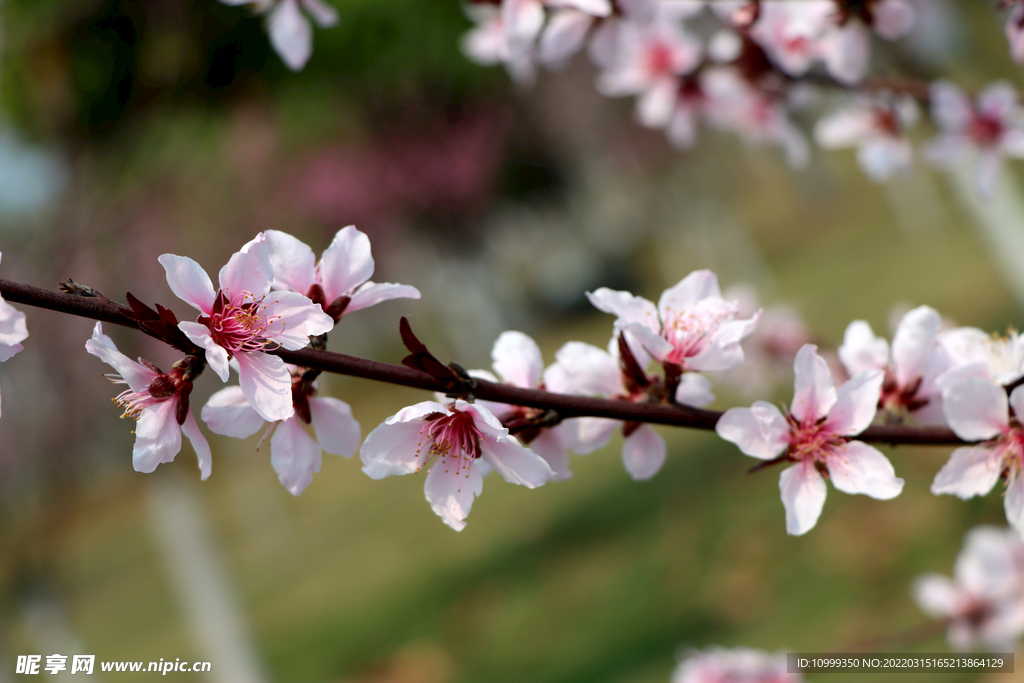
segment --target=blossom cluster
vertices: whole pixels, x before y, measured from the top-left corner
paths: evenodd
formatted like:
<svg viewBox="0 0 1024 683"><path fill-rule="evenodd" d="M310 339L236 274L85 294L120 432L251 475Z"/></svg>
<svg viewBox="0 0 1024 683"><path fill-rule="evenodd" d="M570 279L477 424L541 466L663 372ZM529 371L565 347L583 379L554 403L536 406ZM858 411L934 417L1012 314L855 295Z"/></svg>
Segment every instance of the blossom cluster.
<svg viewBox="0 0 1024 683"><path fill-rule="evenodd" d="M938 574L921 575L913 584L912 594L922 611L931 617L947 622L947 638L952 648L961 652L981 647L996 652L1011 652L1024 631L1024 543L1017 531L981 525L968 532L962 549L956 560L952 579Z"/></svg>
<svg viewBox="0 0 1024 683"><path fill-rule="evenodd" d="M464 54L482 64L504 63L515 80L531 82L538 66L558 68L577 52L586 51L599 72L595 87L606 96L636 96L636 119L644 126L664 130L672 144L686 149L696 145L699 123L736 134L748 143L780 146L791 166L801 168L809 160L810 144L792 115L816 99L821 86L834 86L847 93L844 102L818 119L811 136L821 148L856 148L859 165L871 179L879 182L911 170L916 155L907 133L919 121L918 99L927 101L938 134L923 147L924 160L939 167L951 167L964 158L975 158L977 185L982 193L991 192L1003 157L1024 158L1024 114L1012 86L1002 80L985 88L974 99L949 81L935 81L926 91L903 84L865 87L874 39L893 41L910 33L918 12L928 11L927 5L903 0L721 0L619 0L483 0L469 3L467 11L477 26L463 38ZM1024 59L1024 3L1015 0L1007 29L1015 58Z"/></svg>

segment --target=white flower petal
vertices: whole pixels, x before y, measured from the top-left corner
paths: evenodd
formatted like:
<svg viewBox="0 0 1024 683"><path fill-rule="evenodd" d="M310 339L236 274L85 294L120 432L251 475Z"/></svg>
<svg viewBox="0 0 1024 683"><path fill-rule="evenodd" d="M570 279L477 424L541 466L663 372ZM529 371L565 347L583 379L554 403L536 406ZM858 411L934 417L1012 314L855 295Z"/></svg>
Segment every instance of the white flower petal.
<svg viewBox="0 0 1024 683"><path fill-rule="evenodd" d="M136 425L136 438L133 450L133 466L136 471L144 473L153 472L159 464L172 461L181 448L181 431L175 418L177 400L168 400L156 404L143 410Z"/></svg>
<svg viewBox="0 0 1024 683"><path fill-rule="evenodd" d="M834 487L838 490L852 494L863 494L881 500L889 500L899 495L903 488L904 480L896 477L890 461L878 450L860 441L848 441L845 446L831 452L827 459L826 464Z"/></svg>
<svg viewBox="0 0 1024 683"><path fill-rule="evenodd" d="M294 71L301 70L310 58L312 49L312 27L308 19L300 12L297 0L281 0L269 16L268 23L268 31L271 44L288 68Z"/></svg>
<svg viewBox="0 0 1024 683"><path fill-rule="evenodd" d="M935 476L930 490L934 495L949 494L965 499L986 494L991 491L999 479L1003 465L1003 458L1000 452L985 446L969 446L955 449L946 463Z"/></svg>
<svg viewBox="0 0 1024 683"><path fill-rule="evenodd" d="M546 388L557 393L609 396L625 393L617 359L604 350L589 344L573 341L565 344L555 353L556 363L548 368L543 375Z"/></svg>
<svg viewBox="0 0 1024 683"><path fill-rule="evenodd" d="M356 290L345 310L346 314L369 307L388 300L399 298L420 299L421 295L418 289L412 286L393 283L376 283L366 282Z"/></svg>
<svg viewBox="0 0 1024 683"><path fill-rule="evenodd" d="M256 433L265 423L264 419L251 407L239 386L229 386L213 394L201 411L201 418L214 433L235 438L246 438Z"/></svg>
<svg viewBox="0 0 1024 683"><path fill-rule="evenodd" d="M932 118L940 129L946 131L957 132L962 131L968 127L973 119L973 108L971 102L962 90L952 82L941 80L931 84L929 91Z"/></svg>
<svg viewBox="0 0 1024 683"><path fill-rule="evenodd" d="M590 28L594 22L593 17L589 14L572 9L564 9L553 12L548 21L539 40L537 50L537 58L542 64L553 65L559 65L563 63L580 50L584 44Z"/></svg>
<svg viewBox="0 0 1024 683"><path fill-rule="evenodd" d="M907 34L911 29L915 20L915 13L913 7L904 0L883 0L874 7L874 30L880 36L888 40L895 40Z"/></svg>
<svg viewBox="0 0 1024 683"><path fill-rule="evenodd" d="M225 382L228 380L230 372L229 359L227 351L213 340L209 328L199 323L183 321L177 326L192 342L205 349L207 362L212 370Z"/></svg>
<svg viewBox="0 0 1024 683"><path fill-rule="evenodd" d="M660 471L666 459L667 449L664 439L649 425L643 424L632 432L623 442L622 455L623 464L627 472L634 480L641 481L650 479Z"/></svg>
<svg viewBox="0 0 1024 683"><path fill-rule="evenodd" d="M829 412L827 423L831 431L839 435L850 436L858 434L866 429L875 417L884 377L883 371L875 370L858 373L838 388L836 400Z"/></svg>
<svg viewBox="0 0 1024 683"><path fill-rule="evenodd" d="M821 42L820 46L824 53L824 60L829 73L838 81L847 85L857 83L863 78L866 71L870 54L869 36L863 24L858 21L849 21L842 27L833 30L830 36Z"/></svg>
<svg viewBox="0 0 1024 683"><path fill-rule="evenodd" d="M295 416L276 425L271 441L271 463L282 485L293 495L298 496L311 482L314 473L320 470L322 459L320 446L307 434L299 417Z"/></svg>
<svg viewBox="0 0 1024 683"><path fill-rule="evenodd" d="M244 303L251 303L253 299L268 293L275 276L269 257L269 251L265 236L261 233L247 243L237 252L233 254L219 272L218 279L220 287L231 303L237 305Z"/></svg>
<svg viewBox="0 0 1024 683"><path fill-rule="evenodd" d="M279 291L268 294L264 302L264 313L268 320L269 324L266 334L267 338L290 350L304 349L309 343L309 336L327 333L334 327L334 320L322 311L320 304L314 304L302 294L290 291Z"/></svg>
<svg viewBox="0 0 1024 683"><path fill-rule="evenodd" d="M189 410L187 414L185 422L181 425L181 431L189 440L197 456L198 464L201 474L201 480L207 480L212 471L212 454L208 443L205 437L200 430L191 410Z"/></svg>
<svg viewBox="0 0 1024 683"><path fill-rule="evenodd" d="M827 492L825 482L813 465L807 462L801 462L781 472L779 483L781 498L785 508L787 533L791 535L802 535L814 527L822 511Z"/></svg>
<svg viewBox="0 0 1024 683"><path fill-rule="evenodd" d="M301 4L314 20L320 28L328 28L337 24L338 20L338 13L334 8L319 0L301 0Z"/></svg>
<svg viewBox="0 0 1024 683"><path fill-rule="evenodd" d="M893 340L893 365L897 381L900 386L905 386L923 374L923 370L937 345L938 334L941 323L941 316L933 309L927 306L920 306L908 312L902 317Z"/></svg>
<svg viewBox="0 0 1024 683"><path fill-rule="evenodd" d="M547 482L555 473L545 460L528 448L522 446L515 437L509 436L496 441L481 437L481 448L483 452L483 459L508 482L534 488Z"/></svg>
<svg viewBox="0 0 1024 683"><path fill-rule="evenodd" d="M360 450L360 456L364 465L362 470L373 479L381 479L389 476L409 474L418 470L433 441L427 441L426 430L427 424L424 420L415 419L408 421L386 421L373 430L365 439Z"/></svg>
<svg viewBox="0 0 1024 683"><path fill-rule="evenodd" d="M715 396L711 391L711 383L707 378L698 374L688 372L683 374L675 395L675 403L696 407L703 407L715 401Z"/></svg>
<svg viewBox="0 0 1024 683"><path fill-rule="evenodd" d="M350 406L343 401L330 397L315 397L308 400L311 416L312 424L321 448L329 453L350 457L359 449L361 433L360 424L353 418Z"/></svg>
<svg viewBox="0 0 1024 683"><path fill-rule="evenodd" d="M274 272L273 289L288 290L306 294L311 286L317 282L316 273L316 261L314 253L310 247L290 234L275 230L264 231L268 247L268 256Z"/></svg>
<svg viewBox="0 0 1024 683"><path fill-rule="evenodd" d="M565 480L572 477L572 473L569 468L569 453L565 442L561 435L562 429L560 424L558 427L542 430L539 435L528 444L530 449L546 461L554 473L550 480Z"/></svg>
<svg viewBox="0 0 1024 683"><path fill-rule="evenodd" d="M914 600L927 616L938 619L946 618L954 614L960 602L960 596L958 590L949 578L938 574L926 574L916 578L912 586L911 592Z"/></svg>
<svg viewBox="0 0 1024 683"><path fill-rule="evenodd" d="M321 280L329 303L338 297L351 294L357 287L367 281L373 275L375 264L372 257L369 237L351 225L337 232L328 249L324 252L320 265Z"/></svg>
<svg viewBox="0 0 1024 683"><path fill-rule="evenodd" d="M1004 508L1008 522L1019 534L1024 535L1024 479L1018 469L1012 476L1004 495Z"/></svg>
<svg viewBox="0 0 1024 683"><path fill-rule="evenodd" d="M240 366L239 376L241 390L250 404L262 418L268 421L286 420L294 414L294 410L291 393L291 378L284 361L277 357L260 352L240 353L234 355Z"/></svg>
<svg viewBox="0 0 1024 683"><path fill-rule="evenodd" d="M570 450L580 455L586 455L605 446L611 438L617 428L621 425L621 421L608 418L582 417L567 420L562 423L564 428L563 435Z"/></svg>
<svg viewBox="0 0 1024 683"><path fill-rule="evenodd" d="M692 272L675 285L665 290L659 299L657 310L663 321L667 321L674 318L682 312L697 304L701 300L709 298L721 298L721 293L716 274L709 270L700 270Z"/></svg>
<svg viewBox="0 0 1024 683"><path fill-rule="evenodd" d="M1001 387L986 379L975 377L970 377L945 388L942 395L945 415L950 428L961 438L968 441L975 441L991 439L1008 427L1008 406L1006 394Z"/></svg>
<svg viewBox="0 0 1024 683"><path fill-rule="evenodd" d="M837 400L835 385L826 361L817 352L817 347L812 344L804 344L797 353L794 362L794 395L790 410L793 416L802 422L813 422L827 414Z"/></svg>
<svg viewBox="0 0 1024 683"><path fill-rule="evenodd" d="M716 425L716 432L720 437L737 445L744 454L764 460L773 458L781 454L788 446L790 430L789 425L777 407L764 401L757 401L749 408L731 408L724 413Z"/></svg>
<svg viewBox="0 0 1024 683"><path fill-rule="evenodd" d="M205 270L196 262L190 258L165 253L158 258L159 263L164 267L168 284L173 293L181 299L203 313L209 315L216 296L211 280Z"/></svg>
<svg viewBox="0 0 1024 683"><path fill-rule="evenodd" d="M482 492L483 478L479 468L473 464L460 468L453 466L446 468L447 462L439 458L432 467L425 480L425 495L433 510L440 516L447 525L459 532L465 527L465 519L471 509L474 498Z"/></svg>
<svg viewBox="0 0 1024 683"><path fill-rule="evenodd" d="M656 333L660 331L660 324L657 310L652 302L639 296L635 296L628 292L612 290L607 288L599 288L597 291L585 293L591 303L601 311L615 315L623 323L638 323Z"/></svg>
<svg viewBox="0 0 1024 683"><path fill-rule="evenodd" d="M516 331L506 331L501 334L493 346L491 355L494 369L504 382L518 387L529 388L536 386L541 378L543 363L540 350L535 341L526 334Z"/></svg>
<svg viewBox="0 0 1024 683"><path fill-rule="evenodd" d="M158 375L153 371L132 360L117 350L112 339L103 333L101 322L96 322L92 338L86 342L85 347L87 351L113 367L133 391L142 391L148 388L153 381Z"/></svg>
<svg viewBox="0 0 1024 683"><path fill-rule="evenodd" d="M840 360L850 375L863 371L883 369L887 367L889 356L889 346L887 340L875 336L871 327L866 321L858 320L850 323L845 330L843 342L837 351Z"/></svg>

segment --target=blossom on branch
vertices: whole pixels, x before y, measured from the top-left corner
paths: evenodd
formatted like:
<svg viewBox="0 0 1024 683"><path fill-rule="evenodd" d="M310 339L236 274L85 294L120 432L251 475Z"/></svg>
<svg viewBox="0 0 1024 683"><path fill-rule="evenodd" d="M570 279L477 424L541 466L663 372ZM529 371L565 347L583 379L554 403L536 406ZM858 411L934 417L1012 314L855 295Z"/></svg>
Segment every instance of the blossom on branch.
<svg viewBox="0 0 1024 683"><path fill-rule="evenodd" d="M225 383L229 375L229 361L232 357L238 362L241 389L250 404L262 418L269 421L286 420L294 415L290 375L283 360L264 351L282 347L293 351L308 346L310 336L325 334L333 327L333 320L304 295L289 291L269 292L275 275L268 255L267 238L261 233L233 255L219 273L219 289L215 291L205 270L191 258L168 254L162 255L158 260L165 269L168 283L174 294L201 312L197 322L179 322L179 328L192 342L205 349L207 363Z"/></svg>
<svg viewBox="0 0 1024 683"><path fill-rule="evenodd" d="M390 417L367 436L360 451L364 472L374 479L417 472L426 467L425 495L433 510L453 529L460 532L465 526L474 498L482 492L483 476L493 468L508 482L534 488L547 482L555 474L547 462L533 451L521 445L486 407L458 400L450 406L428 400L408 407Z"/></svg>
<svg viewBox="0 0 1024 683"><path fill-rule="evenodd" d="M649 360L635 342L628 343L629 336L621 337L620 333L612 337L607 351L583 342L567 342L556 354L556 362L544 372L544 381L547 389L559 393L594 396L645 403L668 388L660 379L647 376L645 370ZM650 425L596 417L582 417L565 420L563 434L571 450L578 454L588 454L606 445L617 428L622 427L623 434L622 461L627 472L635 480L646 480L658 473L665 462L667 453L665 441ZM714 401L707 378L695 373L685 372L678 380L673 399L678 404L701 407ZM622 347L629 351L632 362L622 359Z"/></svg>
<svg viewBox="0 0 1024 683"><path fill-rule="evenodd" d="M787 533L799 536L814 527L821 513L826 496L825 478L831 478L834 487L846 493L867 495L880 500L894 499L902 490L904 481L896 477L892 465L882 453L865 443L851 439L869 426L875 415L884 377L881 370L859 372L837 389L826 362L817 352L817 346L808 343L800 349L794 362L795 383L793 401L785 414L772 404L759 400L749 408L731 408L719 420L715 429L720 437L736 444L744 454L770 462L796 463L780 474L780 492L786 512Z"/></svg>
<svg viewBox="0 0 1024 683"><path fill-rule="evenodd" d="M220 0L225 4L237 6L251 4L258 14L267 14L267 28L271 44L288 68L294 71L300 71L309 60L312 50L312 26L300 9L304 9L320 27L327 28L336 25L339 17L336 11L321 0Z"/></svg>
<svg viewBox="0 0 1024 683"><path fill-rule="evenodd" d="M967 441L982 441L977 444L956 449L932 482L931 491L935 494L952 494L964 499L989 493L1000 478L1006 479L1006 490L1003 499L1007 521L1024 536L1024 480L1021 476L1021 469L1024 464L1024 428L1019 421L1024 413L1024 387L1014 388L1008 399L1004 388L988 379L977 377L969 377L943 389L944 412L949 425L956 435Z"/></svg>
<svg viewBox="0 0 1024 683"><path fill-rule="evenodd" d="M968 531L963 548L955 561L953 579L937 574L927 574L916 578L911 592L920 609L931 617L948 621L947 637L952 648L958 651L970 650L979 645L996 652L1008 652L1014 650L1024 630L1024 545L1016 531L983 526Z"/></svg>
<svg viewBox="0 0 1024 683"><path fill-rule="evenodd" d="M942 133L930 142L927 154L930 161L939 166L950 167L958 163L961 158L972 152L976 155L976 182L981 195L990 195L1000 172L1003 157L1024 158L1024 111L1019 102L1015 89L1007 81L999 81L984 88L973 103L960 88L948 81L936 81L930 87L931 117Z"/></svg>
<svg viewBox="0 0 1024 683"><path fill-rule="evenodd" d="M314 473L319 472L322 462L321 450L349 458L358 450L360 442L360 424L353 418L350 406L341 400L330 397L318 397L316 383L304 375L301 369L290 366L294 415L286 420L272 423L268 432L271 436L271 463L283 486L294 495L299 496L311 482ZM239 386L230 386L215 393L202 409L201 417L210 429L217 434L238 438L246 438L256 433L265 424L264 419L252 408ZM316 438L311 437L305 429L306 424L312 425Z"/></svg>
<svg viewBox="0 0 1024 683"><path fill-rule="evenodd" d="M520 426L516 434L517 438L545 460L554 472L553 480L562 480L570 478L568 451L564 434L567 428L563 423L553 426L534 426L534 422L543 418L545 411L489 401L477 400L476 405L485 407L506 427ZM516 387L546 389L542 379L544 368L540 350L535 341L526 334L516 331L505 331L496 340L491 352L494 370L499 377L485 370L469 370L471 376L495 382L502 382Z"/></svg>
<svg viewBox="0 0 1024 683"><path fill-rule="evenodd" d="M85 345L87 351L112 366L118 373L106 376L116 384L126 384L130 387L113 400L125 411L123 416L132 417L137 421L133 454L133 466L136 471L144 473L153 472L159 464L172 461L181 449L181 434L187 436L196 452L202 479L207 479L211 473L212 459L208 443L199 429L189 406L189 396L192 389L192 380L201 368L203 362L194 356L175 364L170 372L165 373L151 363L142 359L136 362L119 352L111 338L103 333L102 323L96 322L92 337Z"/></svg>
<svg viewBox="0 0 1024 683"><path fill-rule="evenodd" d="M939 343L940 316L935 310L924 305L907 312L901 319L894 337L891 351L885 339L875 336L869 324L864 321L853 321L846 329L843 343L838 350L839 359L850 375L865 371L881 370L885 373L879 407L885 410L890 421L899 422L908 416L922 424L945 424L942 408L942 386L938 380L950 368L952 361L944 346Z"/></svg>
<svg viewBox="0 0 1024 683"><path fill-rule="evenodd" d="M28 336L25 314L7 303L0 296L0 362L7 360L24 349L22 343Z"/></svg>
<svg viewBox="0 0 1024 683"><path fill-rule="evenodd" d="M1002 386L1006 386L1024 377L1024 338L1017 332L1011 329L1004 335L989 334L980 329L969 327L960 327L941 332L938 338L951 359L951 369L939 379L940 388L944 388L969 377L980 377L988 379Z"/></svg>
<svg viewBox="0 0 1024 683"><path fill-rule="evenodd" d="M907 173L913 166L913 148L905 133L917 120L918 110L914 101L909 97L891 95L884 98L861 99L852 106L835 112L819 120L814 130L814 139L821 147L830 149L835 148L856 147L858 163L866 175L875 182L883 182L898 173Z"/></svg>
<svg viewBox="0 0 1024 683"><path fill-rule="evenodd" d="M788 673L787 658L784 653L772 654L748 648L741 647L729 649L717 647L701 651L690 651L683 658L672 674L671 683L800 683L803 679L799 673Z"/></svg>
<svg viewBox="0 0 1024 683"><path fill-rule="evenodd" d="M647 352L666 367L673 366L682 371L720 371L741 365L744 357L740 342L753 331L760 316L760 310L749 319L737 320L738 302L723 300L715 274L706 269L692 273L662 294L656 308L653 302L627 292L601 288L587 295L592 304L600 310L617 316L616 327L631 334Z"/></svg>
<svg viewBox="0 0 1024 683"><path fill-rule="evenodd" d="M415 287L392 283L374 283L368 280L373 274L375 266L368 237L352 225L339 230L318 263L311 248L290 234L275 230L265 231L268 257L273 269L273 289L295 292L305 295L314 303L321 305L324 311L337 322L343 315L395 298L420 299L420 293Z"/></svg>

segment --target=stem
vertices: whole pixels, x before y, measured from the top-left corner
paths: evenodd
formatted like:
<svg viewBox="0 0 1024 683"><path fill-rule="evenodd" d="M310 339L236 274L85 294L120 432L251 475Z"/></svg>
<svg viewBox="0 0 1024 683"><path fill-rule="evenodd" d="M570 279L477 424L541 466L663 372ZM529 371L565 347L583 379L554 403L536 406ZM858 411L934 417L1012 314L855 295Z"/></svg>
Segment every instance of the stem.
<svg viewBox="0 0 1024 683"><path fill-rule="evenodd" d="M561 394L478 380L473 396L484 400L555 411L563 419L587 416L666 425L713 431L723 412L683 406ZM281 358L286 362L308 368L432 391L447 392L460 390L459 382L441 380L427 373L407 367L318 349L308 348L298 351L280 349L268 352ZM112 301L73 295L0 279L0 294L9 302L39 307L140 330L130 308ZM856 437L860 441L891 444L942 445L961 445L965 443L947 428L894 425L873 425Z"/></svg>

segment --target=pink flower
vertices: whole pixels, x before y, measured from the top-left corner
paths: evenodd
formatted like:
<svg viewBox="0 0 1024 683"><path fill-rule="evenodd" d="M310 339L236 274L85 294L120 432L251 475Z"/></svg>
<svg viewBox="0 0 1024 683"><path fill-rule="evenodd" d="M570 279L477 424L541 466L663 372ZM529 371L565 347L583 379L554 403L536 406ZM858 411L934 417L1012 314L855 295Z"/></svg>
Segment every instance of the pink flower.
<svg viewBox="0 0 1024 683"><path fill-rule="evenodd" d="M25 348L21 343L27 338L28 334L25 314L7 303L0 296L0 363L7 360Z"/></svg>
<svg viewBox="0 0 1024 683"><path fill-rule="evenodd" d="M471 3L465 7L466 13L476 26L461 37L461 47L463 54L473 62L486 66L504 63L512 79L520 83L531 83L535 77L535 68L532 50L513 59L508 44L508 34L501 8L495 4Z"/></svg>
<svg viewBox="0 0 1024 683"><path fill-rule="evenodd" d="M641 124L658 129L669 124L675 105L680 76L689 73L698 65L701 54L700 43L683 31L678 21L656 14L652 20L644 22L620 21L616 30L614 56L606 70L598 77L597 86L601 93L608 96L639 95L635 113Z"/></svg>
<svg viewBox="0 0 1024 683"><path fill-rule="evenodd" d="M1024 158L1024 111L1019 104L1016 92L1008 82L1000 81L989 85L979 93L974 103L955 85L947 81L937 81L931 85L930 94L933 120L941 131L940 135L931 141L927 152L929 160L940 166L950 167L972 150L977 156L976 180L979 191L984 195L990 194L998 177L1003 157Z"/></svg>
<svg viewBox="0 0 1024 683"><path fill-rule="evenodd" d="M292 392L295 412L292 418L272 424L271 449L271 463L283 486L294 495L299 496L311 482L314 473L319 472L322 462L321 450L349 458L358 450L360 441L360 427L347 403L331 397L316 397L317 389L315 382L306 380L299 371L291 366ZM222 435L238 438L246 438L257 432L265 421L251 406L239 386L230 386L215 393L203 408L201 417L211 430ZM306 430L304 424L311 424L316 437L315 441Z"/></svg>
<svg viewBox="0 0 1024 683"><path fill-rule="evenodd" d="M746 320L736 320L739 304L722 299L716 275L709 270L694 271L677 284L663 292L656 307L652 302L626 292L601 288L587 295L592 304L600 310L617 316L616 326L630 333L652 356L663 364L676 366L685 371L717 371L734 367L744 362L740 341L754 330L761 311Z"/></svg>
<svg viewBox="0 0 1024 683"><path fill-rule="evenodd" d="M672 675L671 683L799 683L803 680L800 674L787 672L787 658L785 654L771 654L747 648L736 648L730 649L714 647L703 651L690 651L679 663Z"/></svg>
<svg viewBox="0 0 1024 683"><path fill-rule="evenodd" d="M469 375L496 382L500 381L510 385L525 388L546 388L542 382L543 364L541 352L534 340L522 332L506 331L499 336L492 349L493 368L501 379L485 370L470 370ZM553 480L563 480L573 477L569 467L568 449L563 435L566 430L564 423L550 428L529 427L516 434L521 442L543 458L554 472ZM544 411L488 401L478 400L475 405L486 407L503 425L510 426L517 422L526 422L541 415Z"/></svg>
<svg viewBox="0 0 1024 683"><path fill-rule="evenodd" d="M957 448L935 478L930 489L935 494L952 494L964 499L987 494L1001 477L1006 477L1006 492L1004 496L1004 507L1007 519L1017 531L1024 535L1024 479L1020 476L1024 455L1024 429L1019 421L1024 409L1024 388L1019 387L1013 390L1008 399L1003 388L990 380L979 377L969 377L946 388L943 392L944 412L950 428L961 438L967 441L984 441L979 444Z"/></svg>
<svg viewBox="0 0 1024 683"><path fill-rule="evenodd" d="M352 225L339 230L318 263L310 247L289 234L274 229L265 232L269 261L273 268L273 289L301 293L321 306L336 321L343 315L395 298L420 299L420 293L415 287L391 283L374 283L369 280L375 268L368 237Z"/></svg>
<svg viewBox="0 0 1024 683"><path fill-rule="evenodd" d="M620 367L618 334L609 343L608 351L580 342L568 342L556 354L556 362L545 371L544 380L546 389L560 393L639 401L648 401L647 387L637 385ZM606 445L617 428L622 427L624 437L622 459L625 469L634 480L646 480L652 478L663 467L667 452L665 441L650 425L604 418L585 417L565 420L563 434L571 450L579 454L590 453ZM708 380L698 374L687 372L681 376L675 396L676 403L698 407L706 405L714 400ZM641 369L647 364L645 355L633 350ZM648 382L661 381L654 378L645 378ZM631 349L637 348L637 344L630 344Z"/></svg>
<svg viewBox="0 0 1024 683"><path fill-rule="evenodd" d="M939 340L951 360L951 369L939 378L940 389L950 386L968 377L982 377L1004 386L1009 385L1024 376L1024 339L1018 332L1011 330L1005 335L991 335L979 329L970 327L960 327L940 332Z"/></svg>
<svg viewBox="0 0 1024 683"><path fill-rule="evenodd" d="M924 424L944 424L945 420L942 410L942 386L938 380L950 367L951 359L939 340L941 318L936 311L925 305L907 312L900 321L893 341L891 353L886 340L875 336L869 324L864 321L853 321L847 328L837 354L849 374L877 369L886 372L879 406L888 411L891 417L898 420L907 415Z"/></svg>
<svg viewBox="0 0 1024 683"><path fill-rule="evenodd" d="M300 7L310 14L318 25L323 28L334 26L338 20L337 11L320 0L221 0L224 4L233 5L252 4L258 13L268 13L267 24L271 44L288 68L294 71L301 70L309 60L312 50L312 26L300 10Z"/></svg>
<svg viewBox="0 0 1024 683"><path fill-rule="evenodd" d="M324 334L333 327L333 320L302 294L286 291L269 293L274 274L269 258L266 236L261 233L232 257L219 273L220 289L215 291L205 270L190 258L165 254L158 259L165 269L169 286L177 296L201 312L198 322L180 322L178 328L196 344L205 349L207 362L224 382L228 379L230 357L238 362L241 388L246 398L259 415L269 421L286 420L294 414L289 373L282 359L262 352L268 348L302 349L309 343L309 336Z"/></svg>
<svg viewBox="0 0 1024 683"><path fill-rule="evenodd" d="M1021 562L1024 550L1019 534L1014 531L982 526L968 531L964 546L955 563L953 580L938 574L929 574L918 577L911 588L914 599L928 616L948 621L947 637L952 648L958 651L969 650L980 644L994 651L1013 651L1024 629L1024 585Z"/></svg>
<svg viewBox="0 0 1024 683"><path fill-rule="evenodd" d="M136 419L136 439L133 451L133 466L136 471L146 473L154 471L159 464L172 461L181 449L181 433L188 437L197 455L202 479L207 479L211 472L212 459L209 445L199 429L190 409L188 398L192 388L193 367L189 361L176 363L170 372L164 373L152 364L140 359L141 363L133 361L119 352L112 339L103 333L101 323L97 322L91 339L86 342L86 351L112 366L119 374L106 376L114 382L128 385L129 389L118 395L114 401L125 410L124 415Z"/></svg>
<svg viewBox="0 0 1024 683"><path fill-rule="evenodd" d="M792 462L796 464L780 473L780 486L782 501L786 510L786 525L788 534L801 535L814 527L820 515L826 496L824 477L830 478L837 489L852 494L860 493L884 500L894 498L902 491L904 480L895 477L893 467L881 452L866 444L849 438L865 430L874 418L884 375L878 370L858 373L837 390L827 364L813 344L806 344L797 354L794 364L795 381L794 398L786 416L773 405L759 400L749 408L732 408L721 417L716 427L719 436L736 444L743 453L759 459Z"/></svg>
<svg viewBox="0 0 1024 683"><path fill-rule="evenodd" d="M917 109L912 99L905 97L893 97L886 100L861 100L851 107L837 111L820 120L814 130L815 141L823 148L857 147L857 160L865 174L876 182L885 181L897 173L905 173L911 169L913 162L913 148L904 134L916 121Z"/></svg>
<svg viewBox="0 0 1024 683"><path fill-rule="evenodd" d="M1014 5L1006 22L1005 33L1010 45L1010 53L1012 58L1019 64L1024 64L1024 3L1020 0L1009 0L1002 3L1005 5Z"/></svg>
<svg viewBox="0 0 1024 683"><path fill-rule="evenodd" d="M484 475L493 468L508 482L534 488L547 482L554 474L549 465L537 454L520 444L485 407L458 400L451 406L431 401L426 401L406 408L389 418L368 435L361 448L364 472L374 479L407 474L428 468L425 484L426 497L432 508L449 526L458 531L463 529L475 497L481 493Z"/></svg>
<svg viewBox="0 0 1024 683"><path fill-rule="evenodd" d="M805 0L800 2L780 1L768 1L761 3L759 16L749 33L764 49L773 62L788 75L798 77L804 75L814 61L821 57L820 42L829 24L829 19L836 11L836 5L830 0Z"/></svg>

